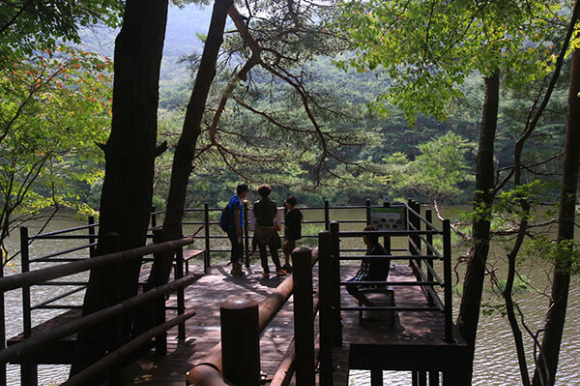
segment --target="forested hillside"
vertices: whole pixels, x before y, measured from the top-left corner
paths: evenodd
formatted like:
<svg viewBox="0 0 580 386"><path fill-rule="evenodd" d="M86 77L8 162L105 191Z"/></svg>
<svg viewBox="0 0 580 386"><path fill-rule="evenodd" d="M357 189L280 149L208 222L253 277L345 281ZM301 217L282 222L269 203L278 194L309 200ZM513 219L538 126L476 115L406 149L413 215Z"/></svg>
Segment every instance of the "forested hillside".
<svg viewBox="0 0 580 386"><path fill-rule="evenodd" d="M227 132L231 126L240 132L221 139L229 146L239 141L246 144L247 157L233 168L215 155L201 157L190 186L192 192L188 206L195 206L207 201L212 205L218 205L228 198L234 186L243 179L255 186L264 181L274 185L273 198L280 203L290 193L298 195L302 205L320 205L325 198L337 204L360 202L369 198L375 202L409 197L423 201L437 200L450 203L463 203L472 200L475 146L483 101L483 87L480 76L475 72L462 85L463 97L452 101L443 120L419 114L411 125L401 111L391 105L380 113L368 107L390 86L389 77L379 71L356 72L352 69L340 69L336 64L353 56L342 53L330 56L321 53L312 57L304 67L292 70L303 75L304 86L320 104L316 109L325 130L337 130L343 138L336 143L336 158L317 170L320 149L310 135L289 135L282 130L286 126L306 134L309 117L301 111L300 102L285 83L260 70L253 71L245 87L237 92L236 99L248 102L246 107L231 102L232 110L223 116L219 126ZM161 69L159 111L160 131L158 143L168 140L169 150L158 158L154 203L160 208L165 206L173 147L177 140L201 51L211 16L211 8L193 4L182 8L170 7ZM530 99L538 85L531 84L516 92L502 95L496 152L498 169L512 164L515 133L520 129L528 113ZM538 130L524 155L529 160L544 160L556 155L561 146L565 119L564 110L567 75L562 75L558 89L540 123L542 130ZM98 26L81 31L82 42L78 48L112 58L117 29ZM62 185L70 197L76 197L98 210L103 173L97 173L94 177ZM226 53L220 57L220 72L212 89L214 104L240 59ZM559 166L557 157L526 177L530 180L555 176ZM211 123L208 116L199 149L208 144L207 129ZM55 195L43 187L32 187L39 197ZM81 165L73 157L67 157L67 165L76 169ZM102 157L100 150L93 145L94 155ZM234 29L230 22L226 28Z"/></svg>
<svg viewBox="0 0 580 386"><path fill-rule="evenodd" d="M448 203L463 203L471 201L474 160L474 144L477 140L483 94L482 78L476 73L472 74L463 85L464 98L454 100L444 121L420 114L411 126L401 111L393 107L381 115L366 107L388 88L389 79L377 72L360 72L338 69L333 57L319 56L307 65L309 89L334 109L326 118L326 124L340 130L365 132L370 139L357 145L345 146L340 150L341 158L362 166L354 174L343 172L338 164L332 172L316 177L311 173L311 160L317 148L305 149L304 144L288 142L288 138L268 132L268 140L262 136L263 147L285 149L283 153L273 150L271 167L263 168L263 163L240 165L242 175L255 185L266 181L274 186L274 198L280 203L289 192L299 195L304 205L319 205L325 199L338 203L360 202L368 198L378 202L384 198L395 200L408 197L427 202L435 198ZM209 9L190 4L185 8L170 7L160 85L160 121L162 132L158 142L167 141L174 146L193 83L193 76L202 45L200 39L206 34L211 14ZM534 85L517 92L503 95L497 143L497 163L499 168L512 165L514 134L521 126L526 117L529 99ZM234 185L243 178L216 160L207 159L196 171L196 179L190 188L196 192L189 205L200 205L204 199L214 206L226 200ZM543 121L543 130L536 137L526 157L541 159L556 153L562 142L565 117L565 95L564 91L553 97L549 111ZM276 106L281 110L296 112L295 116L286 116L297 128L307 118L298 114L299 100L287 100L288 90L282 83L273 81L266 73L253 74L246 91L256 105ZM157 207L164 207L172 155L170 150L159 159L155 201ZM98 30L85 35L86 47L110 56L114 39L113 31ZM237 127L248 134L269 123L264 120L264 116L245 110L228 119L245 122ZM99 182L91 190L91 205L97 205L99 198ZM547 165L541 175L557 175L557 163L555 169ZM567 80L565 75L560 82L564 90ZM448 132L457 136L441 139ZM528 178L532 180L537 176L531 173ZM222 126L230 124L226 119Z"/></svg>
<svg viewBox="0 0 580 386"><path fill-rule="evenodd" d="M330 165L324 173L316 174L313 163L318 149L277 132L263 113L239 108L234 115L224 116L221 127L235 124L241 136L256 132L257 127L271 127L253 139L263 148L258 151L269 154L269 162L253 162L249 159L233 171L217 159L207 158L197 167L195 181L189 189L196 191L188 205L199 205L206 200L213 206L227 199L234 185L246 178L253 186L266 181L274 186L274 199L281 202L288 193L298 194L305 205L320 205L325 198L339 204L362 201L368 198L378 202L384 198L395 200L408 197L423 201L438 200L451 203L470 202L473 181L474 151L483 100L483 88L480 76L474 72L462 86L465 97L453 100L444 121L420 114L411 126L401 111L392 106L382 114L366 107L389 87L389 79L378 71L359 72L339 69L335 60L344 60L348 57L341 54L337 57L320 55L305 66L306 86L325 106L324 126L342 131L366 133L366 140L344 143L337 151L342 160L352 164L349 172L338 162ZM162 208L165 202L172 154L192 86L197 63L211 15L211 8L193 4L180 8L171 6L169 12L160 84L159 116L161 131L158 142L169 141L170 149L158 159L155 205ZM299 112L300 101L290 96L288 87L267 74L254 71L242 96L260 110L260 106L286 113L279 120L299 129L308 119ZM498 168L509 167L513 162L514 135L524 122L535 85L502 96L496 156ZM561 89L554 96L542 121L542 126L525 156L539 161L556 154L561 145L565 118L564 111L566 75L560 79ZM84 30L81 48L111 58L117 31L102 26ZM66 187L77 191L69 193L82 198L94 209L98 208L102 179ZM221 77L213 88L215 99L224 85L229 69L236 66L235 59L223 56ZM545 165L539 174L528 174L529 179L557 174L557 166ZM440 139L447 133L454 133L457 137Z"/></svg>

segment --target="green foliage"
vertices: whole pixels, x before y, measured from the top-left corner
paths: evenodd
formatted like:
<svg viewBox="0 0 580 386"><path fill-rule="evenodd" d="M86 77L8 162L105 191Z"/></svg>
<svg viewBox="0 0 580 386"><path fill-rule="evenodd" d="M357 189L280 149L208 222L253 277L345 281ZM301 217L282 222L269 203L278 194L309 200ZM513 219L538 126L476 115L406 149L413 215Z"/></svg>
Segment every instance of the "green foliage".
<svg viewBox="0 0 580 386"><path fill-rule="evenodd" d="M400 175L411 180L414 176L402 173L411 162L421 169L423 165L446 174L444 165L454 168L453 161L461 162L460 173L452 174L453 179L464 179L454 185L453 193L442 200L447 203L463 203L471 201L474 157L472 143L477 140L475 127L480 115L479 104L482 100L481 83L477 75L471 75L461 88L466 97L455 100L447 120L442 123L431 117L418 116L414 128L409 128L401 112L394 105L390 116L382 117L365 109L366 105L381 88L384 82L370 73L342 72L335 68L329 58L323 57L307 65L311 72L309 86L327 99L327 103L345 108L332 110L324 122L325 129L337 131L337 135L356 135L356 139L336 152L341 158L357 166L329 161L329 168L318 183L313 168L321 151L316 139L302 130L308 125L295 99L289 97L289 91L265 76L254 75L248 88L240 91L239 97L259 109L275 113L278 120L296 129L295 133L282 131L263 118L237 106L223 118L220 140L226 148L244 146L233 162L241 171L242 175L227 171L227 163L217 154L205 154L196 169L196 175L190 186L190 203L198 205L208 200L213 205L230 194L242 178L256 184L266 180L275 187L276 199L282 200L290 193L300 195L302 202L310 206L320 206L325 198L336 204L361 203L370 198L378 203L385 195L391 200L403 197L429 201L429 196L442 190L441 179L426 177L436 185L432 188L422 187L421 191L412 189L411 183L406 191L393 184L394 176ZM159 117L161 140L168 140L170 147L176 143L182 120L183 108L187 104L190 79L183 75L162 88ZM515 93L506 95L504 104L511 106L510 122L504 121L499 131L496 146L500 150L497 162L500 166L509 164L513 155L513 131L503 131L510 124L512 128L526 118L521 114L523 102L529 98L529 94ZM541 128L544 134L533 137L533 146L523 155L532 163L538 163L548 153L552 155L558 152L561 136L556 130L563 117L559 108L554 106L553 114ZM431 156L434 162L427 162L420 146L446 135L449 131L460 138L461 149L451 149L452 140L448 142L450 152L458 152L457 161L449 154L450 164L441 163L434 152ZM160 209L166 194L171 153L167 152L158 160L157 205ZM543 174L554 172L559 162L556 158L551 164L535 167ZM548 177L542 177L546 184L545 197L552 196L549 183ZM264 163L256 161L256 157L267 155L270 159ZM210 138L206 137L198 147L204 149ZM538 179L536 174L529 173L531 181ZM218 79L216 91L222 86Z"/></svg>
<svg viewBox="0 0 580 386"><path fill-rule="evenodd" d="M494 304L485 302L481 304L481 308L483 315L489 316L493 316L494 314L498 313L503 317L507 316L506 308L505 304L501 303L502 304Z"/></svg>
<svg viewBox="0 0 580 386"><path fill-rule="evenodd" d="M4 0L1 2L2 10L0 14L0 61L7 56L12 54L32 54L34 50L40 48L54 50L58 42L69 42L80 43L79 32L80 28L102 23L110 27L120 26L120 14L124 8L124 1L118 0L87 0L81 1L59 0L39 1L17 0Z"/></svg>
<svg viewBox="0 0 580 386"><path fill-rule="evenodd" d="M515 293L524 293L530 291L529 281L526 277L516 276L513 283L512 292ZM507 279L498 279L500 280L494 281L494 285L497 286L497 290L499 294L502 294L506 287ZM488 289L488 293L494 291L493 289Z"/></svg>
<svg viewBox="0 0 580 386"><path fill-rule="evenodd" d="M8 231L10 216L15 213L35 213L48 206L73 206L80 210L87 211L86 203L90 185L96 182L102 174L102 152L96 147L94 142L104 143L108 135L111 117L112 65L110 60L93 54L60 46L56 51L45 51L22 57L12 57L11 65L3 69L0 75L0 217L2 225L2 240Z"/></svg>
<svg viewBox="0 0 580 386"><path fill-rule="evenodd" d="M580 273L580 244L576 243L572 240L565 240L558 242L546 235L539 235L527 243L524 252L526 256L537 256L553 264L555 269L561 270L573 275Z"/></svg>
<svg viewBox="0 0 580 386"><path fill-rule="evenodd" d="M499 67L505 74L506 83L516 88L540 78L550 69L553 62L552 45L546 42L552 32L555 20L561 21L559 1L532 1L522 2L514 0L482 3L470 1L446 1L398 0L385 2L380 0L358 1L347 0L342 2L341 12L336 19L336 25L352 43L357 57L343 62L342 67L351 66L359 71L376 70L388 76L391 82L388 90L381 95L377 101L379 107L385 106L383 101L388 101L401 108L412 125L418 113L431 114L442 120L447 116L447 106L453 99L461 96L461 86L468 75L475 71L485 76Z"/></svg>
<svg viewBox="0 0 580 386"><path fill-rule="evenodd" d="M420 153L413 161L409 161L405 154L398 152L384 159L391 178L390 184L404 197L417 197L422 200L433 201L451 200L455 198L462 197L463 191L460 187L463 183L473 181L469 166L466 161L466 155L474 149L475 145L451 132L447 133L430 141L417 146Z"/></svg>

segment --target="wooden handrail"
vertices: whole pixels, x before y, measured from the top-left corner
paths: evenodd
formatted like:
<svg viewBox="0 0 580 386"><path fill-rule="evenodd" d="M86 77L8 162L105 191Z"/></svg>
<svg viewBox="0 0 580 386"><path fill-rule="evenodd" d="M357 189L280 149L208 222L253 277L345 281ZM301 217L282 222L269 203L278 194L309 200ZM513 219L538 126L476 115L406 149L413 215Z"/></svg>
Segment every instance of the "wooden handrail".
<svg viewBox="0 0 580 386"><path fill-rule="evenodd" d="M295 369L296 352L295 341L295 336L290 343L287 350L284 355L281 362L272 379L269 386L285 386L289 385L294 373ZM319 310L320 306L319 298L315 297L313 305L313 317L315 317Z"/></svg>
<svg viewBox="0 0 580 386"><path fill-rule="evenodd" d="M114 351L75 375L61 385L68 386L85 385L89 381L99 374L103 372L109 367L119 363L128 356L144 345L147 341L160 334L196 315L196 310L190 310L183 314L178 316L162 324L148 330Z"/></svg>
<svg viewBox="0 0 580 386"><path fill-rule="evenodd" d="M106 319L130 310L155 298L162 296L178 287L187 286L199 278L192 274L159 287L155 288L116 304L85 316L81 318L53 328L44 334L34 336L12 346L6 348L0 351L0 362L7 362L14 361L21 358L33 350L70 335L83 328L89 327Z"/></svg>
<svg viewBox="0 0 580 386"><path fill-rule="evenodd" d="M0 292L5 292L26 286L36 285L46 281L108 265L115 262L122 262L142 257L142 256L167 250L168 249L175 249L193 243L193 238L189 237L182 239L144 246L124 251L98 256L84 260L38 270L21 273L0 278Z"/></svg>
<svg viewBox="0 0 580 386"><path fill-rule="evenodd" d="M210 352L196 365L187 373L186 381L188 385L194 385L198 386L207 385L216 386L227 385L223 378L222 345L220 342L210 350ZM261 333L284 305L293 292L294 283L293 274L284 280L280 285L261 302L258 306L259 333ZM312 267L318 260L318 248L312 251ZM318 301L316 301L314 307L315 311L319 309Z"/></svg>

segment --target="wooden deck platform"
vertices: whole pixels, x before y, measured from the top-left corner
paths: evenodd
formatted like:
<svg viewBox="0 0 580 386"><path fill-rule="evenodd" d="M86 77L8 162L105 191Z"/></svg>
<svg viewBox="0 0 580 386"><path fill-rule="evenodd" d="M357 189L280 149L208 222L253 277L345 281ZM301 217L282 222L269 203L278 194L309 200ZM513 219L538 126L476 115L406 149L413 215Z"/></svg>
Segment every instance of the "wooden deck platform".
<svg viewBox="0 0 580 386"><path fill-rule="evenodd" d="M449 358L463 355L465 344L460 338L450 344L443 341L443 316L438 312L398 312L394 324L381 319L359 323L357 311L345 311L341 314L343 329L343 347L335 350L335 385L348 385L348 369L370 369L377 368L397 370L408 370L409 361L415 363L420 370L445 369L448 364L458 363ZM186 323L186 339L183 343L176 340L177 329L170 330L168 338L168 355L157 358L152 352L128 366L124 372L124 385L142 384L178 386L185 385L185 374L206 355L209 350L220 341L219 306L231 294L249 296L258 301L264 299L284 278L272 277L264 280L259 265L248 268L244 277L231 277L229 266L213 266L209 272L186 290L186 306L196 310L197 314ZM261 339L261 357L262 371L266 380L273 376L293 336L293 301L292 297L264 332ZM416 287L396 287L395 292L395 301L398 306L425 304L425 298L422 291ZM390 280L402 281L414 279L410 267L398 265L391 270ZM342 306L357 305L355 300L342 288ZM343 267L341 274L344 280L352 277L358 267ZM203 267L191 265L191 272L203 275ZM317 288L317 277L313 287Z"/></svg>
<svg viewBox="0 0 580 386"><path fill-rule="evenodd" d="M342 314L343 347L334 351L340 368L376 370L423 371L441 372L452 370L458 366L465 357L467 346L454 326L452 342L444 342L445 333L443 313L433 311L396 311L393 324L388 315L377 320L364 321L361 325L358 319L358 312L349 311ZM426 305L425 294L417 287L395 287L395 303L398 307ZM415 281L410 266L398 265L390 270L389 281ZM354 306L358 305L342 288L342 306ZM340 363L340 358L348 358L348 363ZM349 278L343 271L343 279ZM346 351L348 355L339 352Z"/></svg>
<svg viewBox="0 0 580 386"><path fill-rule="evenodd" d="M438 312L422 312L398 311L393 319L385 318L359 323L358 311L343 311L341 315L343 346L334 350L334 385L347 385L349 369L370 369L409 370L411 364L415 371L445 371L450 364L457 365L466 348L465 344L454 330L455 342L444 343L443 315ZM186 373L204 357L220 340L220 304L230 295L248 296L259 302L275 289L285 278L273 276L268 279L263 278L259 266L244 268L246 275L242 277L231 277L229 265L214 266L204 275L203 266L192 264L189 271L201 277L185 291L186 308L196 310L196 315L186 322L186 341L177 341L177 326L168 332L168 351L166 356L156 356L152 350L127 366L123 372L122 385L145 385L184 386ZM266 381L272 378L293 337L293 296L287 303L262 334L260 345L262 373ZM411 306L424 305L426 301L423 292L417 287L398 287L394 288L396 306ZM414 277L410 267L396 264L391 270L389 281L413 281ZM358 306L356 300L346 293L344 286L341 290L341 303L343 307ZM354 276L358 266L343 266L341 272L342 281ZM49 363L62 363L64 359L54 357ZM175 305L176 296L172 294L168 306ZM318 289L317 271L315 272L314 289ZM317 335L318 319L314 327ZM374 294L380 298L385 294Z"/></svg>
<svg viewBox="0 0 580 386"><path fill-rule="evenodd" d="M220 340L220 304L230 295L248 296L260 302L287 277L272 276L268 279L263 278L261 267L253 266L244 269L246 275L242 277L234 277L230 275L231 266L212 266L207 274L202 277L186 290L185 297L186 307L195 309L197 314L186 322L186 340L182 342L177 341L177 327L168 332L168 355L160 357L151 352L144 357L134 362L125 369L123 376L123 385L145 384L171 386L184 386L186 373L206 355ZM261 339L261 364L265 379L271 379L284 355L293 336L293 304L292 297L263 333ZM191 264L190 273L203 275L203 267Z"/></svg>

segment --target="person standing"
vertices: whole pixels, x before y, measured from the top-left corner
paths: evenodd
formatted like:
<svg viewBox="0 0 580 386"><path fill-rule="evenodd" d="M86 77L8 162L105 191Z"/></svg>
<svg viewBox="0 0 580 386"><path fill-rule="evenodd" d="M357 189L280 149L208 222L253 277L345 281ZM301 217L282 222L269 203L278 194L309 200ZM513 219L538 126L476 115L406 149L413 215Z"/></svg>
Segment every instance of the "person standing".
<svg viewBox="0 0 580 386"><path fill-rule="evenodd" d="M227 234L231 244L231 257L230 259L232 267L231 274L234 276L242 276L245 274L242 270L241 260L243 256L243 241L244 207L245 200L249 190L247 184L239 184L236 189L236 193L229 201L227 210L230 211L232 220L227 230Z"/></svg>
<svg viewBox="0 0 580 386"><path fill-rule="evenodd" d="M286 199L285 203L287 210L285 221L285 241L283 246L283 250L285 262L283 269L288 273L292 272L292 267L290 264L290 256L296 245L296 241L301 238L301 225L303 220L303 216L300 210L296 208L297 202L296 198L294 196L290 196Z"/></svg>
<svg viewBox="0 0 580 386"><path fill-rule="evenodd" d="M269 197L272 190L268 184L262 184L258 189L260 199L254 203L253 211L256 221L256 226L254 234L258 243L262 268L263 268L263 277L268 278L270 274L268 263L267 250L266 248L269 243L274 231L274 221L277 211L276 205ZM287 273L281 268L279 257L276 249L269 248L276 271L277 276L282 276Z"/></svg>

